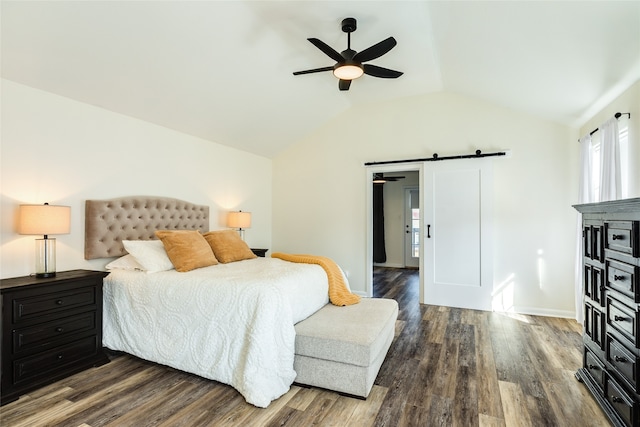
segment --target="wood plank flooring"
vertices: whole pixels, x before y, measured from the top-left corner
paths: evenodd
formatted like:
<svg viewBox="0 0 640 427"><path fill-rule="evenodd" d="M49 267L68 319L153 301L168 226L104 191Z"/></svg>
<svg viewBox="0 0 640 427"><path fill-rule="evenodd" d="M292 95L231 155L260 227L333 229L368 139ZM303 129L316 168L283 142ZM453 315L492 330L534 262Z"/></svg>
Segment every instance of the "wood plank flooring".
<svg viewBox="0 0 640 427"><path fill-rule="evenodd" d="M0 425L5 426L67 426L71 427L128 426L391 426L605 426L609 423L584 386L573 377L581 362L581 327L574 320L484 312L418 304L418 273L414 270L379 268L374 271L375 297L396 298L400 306L395 338L368 400L361 400L342 396L326 390L293 386L290 391L264 410L250 405L231 387L126 355L114 356L110 364L88 370L38 390L0 408Z"/></svg>

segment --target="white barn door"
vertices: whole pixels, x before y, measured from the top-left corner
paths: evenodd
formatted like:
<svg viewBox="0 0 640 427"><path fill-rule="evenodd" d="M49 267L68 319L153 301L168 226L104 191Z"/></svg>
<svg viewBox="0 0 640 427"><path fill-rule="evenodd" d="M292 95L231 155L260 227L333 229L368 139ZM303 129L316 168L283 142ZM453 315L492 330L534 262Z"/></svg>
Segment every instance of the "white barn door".
<svg viewBox="0 0 640 427"><path fill-rule="evenodd" d="M492 172L491 158L471 159L425 162L424 169L424 227L423 231L424 247L423 271L424 277L424 303L429 304L483 310L491 310L493 284L491 226Z"/></svg>

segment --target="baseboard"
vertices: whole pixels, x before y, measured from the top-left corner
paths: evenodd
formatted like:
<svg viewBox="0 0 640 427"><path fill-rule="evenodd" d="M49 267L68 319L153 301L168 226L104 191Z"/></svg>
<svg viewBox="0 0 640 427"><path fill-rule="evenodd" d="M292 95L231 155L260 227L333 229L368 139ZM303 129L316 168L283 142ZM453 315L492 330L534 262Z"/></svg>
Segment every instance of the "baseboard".
<svg viewBox="0 0 640 427"><path fill-rule="evenodd" d="M378 267L397 268L405 268L404 264L390 263L374 263L374 267Z"/></svg>
<svg viewBox="0 0 640 427"><path fill-rule="evenodd" d="M513 312L519 314L532 315L550 317L566 318L575 320L576 313L572 311L562 310L547 309L543 308L530 307L514 306L507 312Z"/></svg>

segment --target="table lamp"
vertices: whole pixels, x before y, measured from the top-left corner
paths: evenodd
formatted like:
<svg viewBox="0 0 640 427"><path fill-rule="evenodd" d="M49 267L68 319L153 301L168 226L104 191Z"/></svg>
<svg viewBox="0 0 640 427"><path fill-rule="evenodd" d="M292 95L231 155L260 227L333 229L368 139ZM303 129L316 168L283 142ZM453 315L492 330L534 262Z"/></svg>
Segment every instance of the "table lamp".
<svg viewBox="0 0 640 427"><path fill-rule="evenodd" d="M46 203L43 205L20 205L19 222L19 234L28 235L44 235L43 239L36 239L36 278L56 277L56 239L47 237L52 234L70 234L70 206L57 206Z"/></svg>
<svg viewBox="0 0 640 427"><path fill-rule="evenodd" d="M238 231L242 240L244 240L244 229L250 228L251 224L251 213L249 212L237 211L239 212L229 212L227 219L227 226L231 228L238 228Z"/></svg>

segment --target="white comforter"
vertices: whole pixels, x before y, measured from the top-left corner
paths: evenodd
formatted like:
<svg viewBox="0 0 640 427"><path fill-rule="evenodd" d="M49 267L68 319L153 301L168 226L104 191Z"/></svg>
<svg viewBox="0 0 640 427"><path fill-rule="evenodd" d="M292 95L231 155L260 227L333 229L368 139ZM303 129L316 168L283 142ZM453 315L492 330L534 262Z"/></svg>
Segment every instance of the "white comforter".
<svg viewBox="0 0 640 427"><path fill-rule="evenodd" d="M104 345L113 350L123 351L151 361L166 365L231 385L243 395L247 402L259 407L267 407L271 401L286 393L297 375L293 368L295 335L294 324L312 314L328 302L328 285L326 272L318 265L297 264L271 258L259 258L250 260L218 265L182 273L171 271L149 274L142 272L114 270L104 280Z"/></svg>

